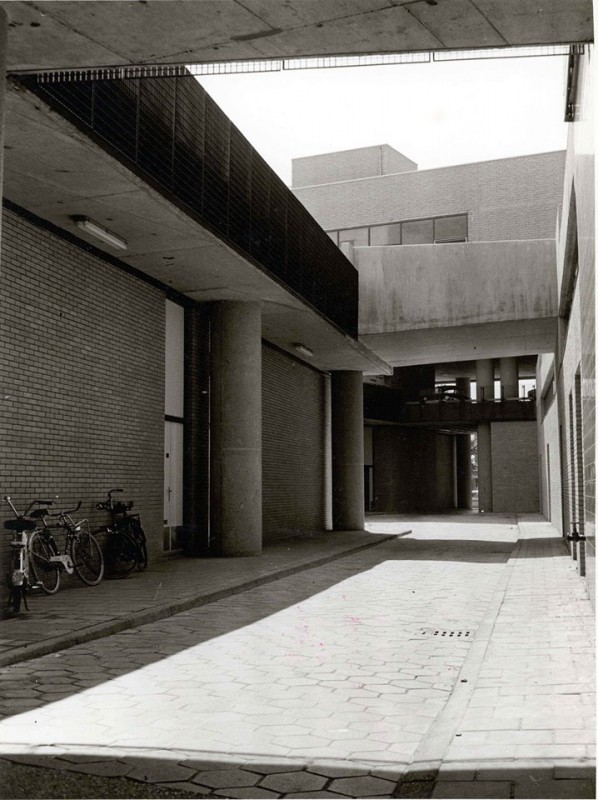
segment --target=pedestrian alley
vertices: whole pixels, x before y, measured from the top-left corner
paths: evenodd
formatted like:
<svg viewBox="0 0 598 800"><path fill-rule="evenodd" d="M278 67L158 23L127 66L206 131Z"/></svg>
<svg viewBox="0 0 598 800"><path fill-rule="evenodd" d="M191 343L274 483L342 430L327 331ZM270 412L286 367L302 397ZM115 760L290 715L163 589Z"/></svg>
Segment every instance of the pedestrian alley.
<svg viewBox="0 0 598 800"><path fill-rule="evenodd" d="M343 797L526 798L594 797L594 616L577 569L557 532L539 516L456 515L445 517L370 517L370 534L355 534L343 550L337 538L312 549L311 564L305 554L309 544L281 546L259 559L235 560L236 578L228 576L227 591L171 615L154 610L155 621L147 621L148 607L134 590L149 579L139 573L122 582L104 582L101 592L80 589L37 600L29 619L4 621L4 629L14 625L10 661L0 675L0 796L5 797ZM61 626L62 642L73 645L31 658L26 636L26 624L46 627L46 642L53 641L52 625ZM78 645L64 620L67 602L85 605L84 642ZM117 598L123 603L136 597L139 626L109 625ZM172 572L192 585L195 560L178 561ZM165 571L161 582L175 612L184 601L169 588ZM216 559L209 566L212 576L226 575L231 561ZM105 592L110 592L113 605L100 606Z"/></svg>

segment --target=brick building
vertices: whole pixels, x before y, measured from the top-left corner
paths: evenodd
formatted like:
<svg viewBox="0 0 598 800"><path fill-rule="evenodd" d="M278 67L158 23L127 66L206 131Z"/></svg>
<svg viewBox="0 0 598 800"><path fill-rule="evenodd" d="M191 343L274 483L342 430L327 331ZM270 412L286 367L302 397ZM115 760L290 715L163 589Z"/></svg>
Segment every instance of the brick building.
<svg viewBox="0 0 598 800"><path fill-rule="evenodd" d="M400 413L420 413L419 392L468 374L437 371L447 326L431 324L428 314L452 282L462 296L472 286L479 297L504 293L500 311L463 302L450 321L451 364L472 362L472 325L480 348L478 385L491 392L490 360L502 358L500 379L513 378L514 356L525 371L529 356L546 351L556 315L557 285L538 280L553 259L555 186L562 186L562 154L455 168L464 195L449 208L422 183L420 199L408 188L391 217L370 197L369 215L326 221L328 229L367 228L368 246L351 237L331 239L186 71L184 64L339 52L408 51L441 48L589 41L587 7L546 20L527 7L510 30L507 16L464 4L458 24L439 3L429 9L378 8L366 0L360 26L343 26L340 3L269 3L270 36L257 36L255 25L263 4L223 2L217 21L209 4L165 3L106 4L101 2L41 3L0 2L0 83L3 214L0 279L2 488L21 508L35 496L58 495L65 506L82 499L82 512L96 528L106 521L94 507L109 488L122 485L142 515L152 558L183 549L190 553L257 554L265 541L301 531L362 528L365 497L363 453L376 453L376 424L363 428L363 375L392 377L391 386L367 386L386 395L365 397L374 422L397 414L396 387L401 386ZM502 425L530 425L528 404L484 405L484 419L439 418L461 405L431 401L415 424L384 430L410 445L411 469L434 481L434 507L464 496L463 443L472 425L498 436ZM414 182L427 179L408 159L384 146L351 159L353 172L327 176L342 193L354 182ZM536 190L532 219L510 243L504 237L527 219L519 210ZM412 440L434 442L433 457L425 464ZM483 468L490 469L505 449L486 447ZM519 179L505 182L503 198L492 196L505 168ZM584 459L592 453L593 431L584 426ZM592 473L587 473L584 513L589 521ZM298 28L293 20L309 6L314 16ZM408 289L413 294L410 309L394 312ZM413 508L418 488L410 475L412 497L397 499ZM426 14L436 14L434 35L425 34ZM392 241L428 242L440 243L394 248ZM385 490L395 503L397 481L387 480ZM0 547L3 570L8 562L8 537ZM475 216L465 203L475 184ZM480 263L504 266L485 271L482 293ZM391 363L398 342L406 360ZM396 250L403 261L404 278L396 272ZM371 325L373 309L388 329ZM431 304L419 290L440 293ZM587 201L585 190L576 195L579 210ZM366 277L368 289L359 302L358 289ZM444 262L455 266L436 281ZM539 186L548 187L548 201L539 196ZM458 480L447 480L449 462ZM417 501L430 508L430 496Z"/></svg>

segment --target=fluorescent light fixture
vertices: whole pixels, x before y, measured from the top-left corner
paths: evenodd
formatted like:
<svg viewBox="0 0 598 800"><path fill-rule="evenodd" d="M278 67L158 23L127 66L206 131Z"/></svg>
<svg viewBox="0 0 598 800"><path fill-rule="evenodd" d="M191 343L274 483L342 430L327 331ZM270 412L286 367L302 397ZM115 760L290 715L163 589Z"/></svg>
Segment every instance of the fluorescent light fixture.
<svg viewBox="0 0 598 800"><path fill-rule="evenodd" d="M298 352L310 358L314 356L313 351L304 345L300 343L295 343L291 346Z"/></svg>
<svg viewBox="0 0 598 800"><path fill-rule="evenodd" d="M127 250L127 242L123 239L94 221L84 216L75 215L71 218L80 229L92 236L117 249L123 250Z"/></svg>

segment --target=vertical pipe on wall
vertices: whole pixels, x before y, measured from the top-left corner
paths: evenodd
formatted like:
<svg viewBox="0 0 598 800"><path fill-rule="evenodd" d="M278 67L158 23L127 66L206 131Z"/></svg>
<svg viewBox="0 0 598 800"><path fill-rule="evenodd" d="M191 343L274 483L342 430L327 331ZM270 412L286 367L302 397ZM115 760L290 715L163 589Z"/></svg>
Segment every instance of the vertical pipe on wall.
<svg viewBox="0 0 598 800"><path fill-rule="evenodd" d="M220 301L213 305L211 332L211 391L210 528L216 551L225 556L247 556L260 554L262 546L262 424L261 311L259 303L228 301Z"/></svg>
<svg viewBox="0 0 598 800"><path fill-rule="evenodd" d="M361 371L336 371L331 373L331 419L332 441L332 484L333 526L334 530L361 530L364 526L364 438L363 415L363 379Z"/></svg>

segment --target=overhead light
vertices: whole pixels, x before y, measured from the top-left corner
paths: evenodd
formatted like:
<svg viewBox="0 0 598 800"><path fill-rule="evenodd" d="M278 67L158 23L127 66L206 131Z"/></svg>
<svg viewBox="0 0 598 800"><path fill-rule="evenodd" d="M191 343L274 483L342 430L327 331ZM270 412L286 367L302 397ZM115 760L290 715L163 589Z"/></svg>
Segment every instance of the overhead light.
<svg viewBox="0 0 598 800"><path fill-rule="evenodd" d="M72 217L76 225L83 231L92 236L117 249L126 250L128 245L126 241L120 237L94 221L84 216L76 215Z"/></svg>
<svg viewBox="0 0 598 800"><path fill-rule="evenodd" d="M300 343L295 343L291 346L298 352L310 358L314 356L313 351L306 346Z"/></svg>

